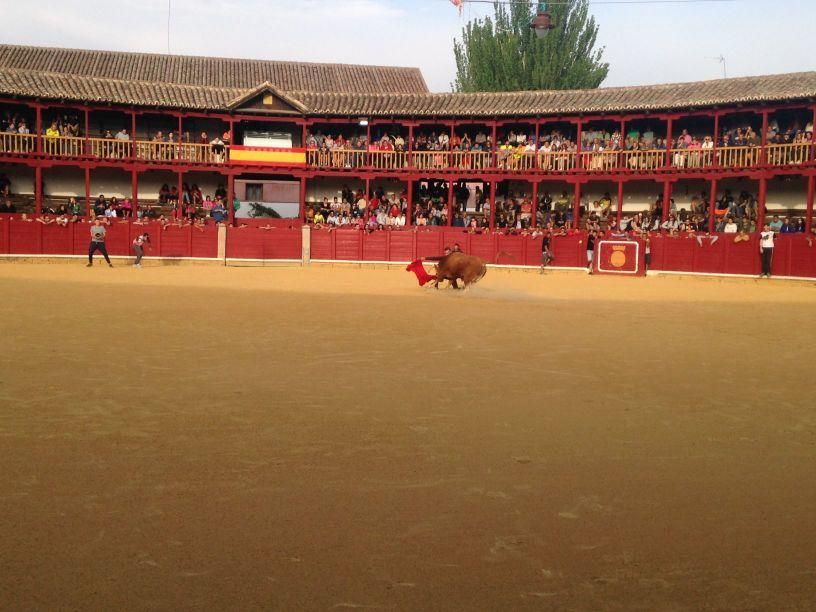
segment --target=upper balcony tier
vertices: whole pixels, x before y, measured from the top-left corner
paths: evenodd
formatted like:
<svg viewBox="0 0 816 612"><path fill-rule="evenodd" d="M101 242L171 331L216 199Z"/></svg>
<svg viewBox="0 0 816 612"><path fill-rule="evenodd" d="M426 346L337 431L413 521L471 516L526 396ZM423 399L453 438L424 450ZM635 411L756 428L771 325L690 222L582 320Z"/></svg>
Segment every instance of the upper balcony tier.
<svg viewBox="0 0 816 612"><path fill-rule="evenodd" d="M661 174L666 173L816 167L816 148L812 142L802 143L723 147L713 149L625 150L594 152L562 152L466 151L389 151L346 149L326 150L295 148L273 150L282 153L286 161L273 164L279 167L304 168L329 172L372 172L438 174L550 174ZM264 162L231 155L231 146L79 137L52 137L0 132L0 158L49 159L187 166L269 166Z"/></svg>

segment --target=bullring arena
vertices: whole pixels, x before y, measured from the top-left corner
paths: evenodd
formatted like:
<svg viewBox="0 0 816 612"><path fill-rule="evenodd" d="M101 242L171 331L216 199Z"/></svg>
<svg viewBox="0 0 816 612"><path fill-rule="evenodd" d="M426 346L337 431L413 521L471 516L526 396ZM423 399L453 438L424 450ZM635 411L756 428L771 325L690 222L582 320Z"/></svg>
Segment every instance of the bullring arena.
<svg viewBox="0 0 816 612"><path fill-rule="evenodd" d="M810 381L814 359L814 283L677 277L622 278L553 271L544 274L494 269L467 293L422 288L402 269L331 266L242 268L180 265L88 269L75 264L0 264L2 333L1 589L4 609L154 609L811 610L816 599L816 540L809 526L815 511L816 426Z"/></svg>
<svg viewBox="0 0 816 612"><path fill-rule="evenodd" d="M418 69L158 55L0 45L0 610L286 610L767 612L816 611L816 422L813 387L816 278L813 208L816 191L816 72L637 87L514 93L432 94ZM480 260L466 292L416 282L448 248ZM92 231L113 259L86 266ZM142 243L147 250L142 269L131 264Z"/></svg>

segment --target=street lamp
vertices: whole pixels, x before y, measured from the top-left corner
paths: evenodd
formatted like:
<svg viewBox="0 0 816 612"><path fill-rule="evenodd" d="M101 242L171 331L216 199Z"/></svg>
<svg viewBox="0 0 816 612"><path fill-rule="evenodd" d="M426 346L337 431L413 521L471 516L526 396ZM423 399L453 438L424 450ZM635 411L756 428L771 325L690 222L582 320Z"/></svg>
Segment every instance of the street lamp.
<svg viewBox="0 0 816 612"><path fill-rule="evenodd" d="M530 27L535 31L537 38L544 39L549 31L550 30L555 28L555 26L552 22L552 17L546 7L546 2L538 2L537 15L531 20Z"/></svg>

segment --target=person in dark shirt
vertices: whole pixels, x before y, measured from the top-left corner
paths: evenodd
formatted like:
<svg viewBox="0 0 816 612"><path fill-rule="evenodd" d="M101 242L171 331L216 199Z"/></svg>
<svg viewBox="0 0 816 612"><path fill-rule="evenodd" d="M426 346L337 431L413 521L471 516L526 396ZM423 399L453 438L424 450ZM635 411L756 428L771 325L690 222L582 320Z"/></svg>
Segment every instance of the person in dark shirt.
<svg viewBox="0 0 816 612"><path fill-rule="evenodd" d="M594 253L597 236L596 232L593 230L588 233L587 238L586 248L587 260L587 269L589 274L592 274L592 268L594 256Z"/></svg>
<svg viewBox="0 0 816 612"><path fill-rule="evenodd" d="M0 206L0 213L11 214L16 212L16 207L12 204L10 200L6 199Z"/></svg>

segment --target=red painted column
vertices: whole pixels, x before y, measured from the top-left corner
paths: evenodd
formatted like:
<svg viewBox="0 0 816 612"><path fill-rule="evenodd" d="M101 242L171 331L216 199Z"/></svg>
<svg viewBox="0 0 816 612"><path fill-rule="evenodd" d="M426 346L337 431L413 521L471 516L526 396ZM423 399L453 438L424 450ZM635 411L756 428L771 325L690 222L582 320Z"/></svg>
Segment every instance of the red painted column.
<svg viewBox="0 0 816 612"><path fill-rule="evenodd" d="M234 206L235 192L235 183L234 185L235 178L233 174L228 174L227 179L227 185L228 213L229 225L234 225L235 219L235 210Z"/></svg>
<svg viewBox="0 0 816 612"><path fill-rule="evenodd" d="M183 219L186 213L182 204L183 175L182 172L177 172L177 192L178 196L177 209L178 212L177 216Z"/></svg>
<svg viewBox="0 0 816 612"><path fill-rule="evenodd" d="M764 110L762 114L762 123L761 146L762 147L761 151L760 164L764 167L767 163L767 137L769 118L769 110Z"/></svg>
<svg viewBox="0 0 816 612"><path fill-rule="evenodd" d="M182 116L183 115L179 114L177 123L178 127L177 134L177 148L176 159L182 159L182 137L183 123ZM179 204L181 204L181 190L179 187Z"/></svg>
<svg viewBox="0 0 816 612"><path fill-rule="evenodd" d="M663 199L662 216L661 222L666 221L668 217L672 192L672 181L666 180L664 183L663 195Z"/></svg>
<svg viewBox="0 0 816 612"><path fill-rule="evenodd" d="M453 206L453 178L448 178L448 191L447 214L447 225L449 228L452 224Z"/></svg>
<svg viewBox="0 0 816 612"><path fill-rule="evenodd" d="M85 218L90 218L91 214L90 207L90 194L91 190L90 175L90 168L86 167L84 172L85 192Z"/></svg>
<svg viewBox="0 0 816 612"><path fill-rule="evenodd" d="M538 152L540 145L540 121L536 120L535 127L535 149L533 163L533 168L539 168L539 163ZM537 191L537 181L534 185L534 191ZM533 223L532 227L535 227L535 216L534 214ZM535 201L534 204L535 207Z"/></svg>
<svg viewBox="0 0 816 612"><path fill-rule="evenodd" d="M302 125L301 136L302 138L301 143L301 147L305 148L306 147L308 127L308 122L304 121Z"/></svg>
<svg viewBox="0 0 816 612"><path fill-rule="evenodd" d="M366 176L365 183L365 195L366 207L364 215L364 219L367 223L370 213L370 207L369 207L371 195L370 186L370 179Z"/></svg>
<svg viewBox="0 0 816 612"><path fill-rule="evenodd" d="M371 137L371 127L370 122L366 127L366 150L367 152L371 150L371 144L372 146ZM369 197L368 190L365 197L367 198ZM370 161L370 155L366 155L369 157L369 163ZM373 165L370 162L368 165L369 166Z"/></svg>
<svg viewBox="0 0 816 612"><path fill-rule="evenodd" d="M84 155L90 155L89 134L89 110L86 108L84 111Z"/></svg>
<svg viewBox="0 0 816 612"><path fill-rule="evenodd" d="M718 142L720 129L719 126L720 113L716 112L714 118L714 125L713 146L712 153L714 158L712 161L712 165L719 166L719 160L716 152L718 147Z"/></svg>
<svg viewBox="0 0 816 612"><path fill-rule="evenodd" d="M42 151L42 108L39 104L35 108L35 123L36 145L36 153L41 155Z"/></svg>
<svg viewBox="0 0 816 612"><path fill-rule="evenodd" d="M580 169L582 166L582 125L583 121L579 120L577 122L576 147L577 153L576 152L577 157L575 167L576 169Z"/></svg>
<svg viewBox="0 0 816 612"><path fill-rule="evenodd" d="M35 189L35 213L38 217L42 212L42 169L39 165L35 167L34 185Z"/></svg>
<svg viewBox="0 0 816 612"><path fill-rule="evenodd" d="M410 227L414 224L412 223L413 211L413 180L408 178L407 185L407 201L406 222L406 226Z"/></svg>
<svg viewBox="0 0 816 612"><path fill-rule="evenodd" d="M622 218L622 214L624 194L624 185L623 181L618 181L617 207L616 216L616 231L620 230L619 229Z"/></svg>
<svg viewBox="0 0 816 612"><path fill-rule="evenodd" d="M301 176L300 181L299 204L299 217L302 222L305 222L306 218L305 213L306 191L306 178Z"/></svg>
<svg viewBox="0 0 816 612"><path fill-rule="evenodd" d="M410 168L414 168L413 154L414 126L412 122L408 127L408 149L408 165ZM409 201L409 206L412 206L412 202Z"/></svg>
<svg viewBox="0 0 816 612"><path fill-rule="evenodd" d="M617 168L623 168L626 166L623 162L623 152L625 149L625 141L626 137L625 128L625 120L621 118L620 123L620 138L619 145L620 149L617 156Z"/></svg>
<svg viewBox="0 0 816 612"><path fill-rule="evenodd" d="M708 224L708 231L713 234L715 225L715 211L717 196L717 186L718 180L715 178L711 179L710 190Z"/></svg>
<svg viewBox="0 0 816 612"><path fill-rule="evenodd" d="M810 158L809 156L810 161L816 161L816 105L813 108L812 124L814 127L814 132L811 137Z"/></svg>
<svg viewBox="0 0 816 612"><path fill-rule="evenodd" d="M669 117L667 120L667 129L665 143L666 148L666 152L664 160L664 166L667 168L671 166L672 160L671 154L673 137L673 118Z"/></svg>
<svg viewBox="0 0 816 612"><path fill-rule="evenodd" d="M539 181L532 181L532 211L531 228L535 228L537 224L538 193L539 189Z"/></svg>
<svg viewBox="0 0 816 612"><path fill-rule="evenodd" d="M807 205L805 222L806 224L806 235L810 237L813 226L814 193L816 190L816 176L812 175L808 177L807 194Z"/></svg>
<svg viewBox="0 0 816 612"><path fill-rule="evenodd" d="M132 218L138 218L138 212L139 208L138 203L138 173L136 170L132 170L131 175L131 202Z"/></svg>
<svg viewBox="0 0 816 612"><path fill-rule="evenodd" d="M580 216L581 194L581 183L576 181L574 188L573 216L573 227L576 229L580 229Z"/></svg>
<svg viewBox="0 0 816 612"><path fill-rule="evenodd" d="M495 120L492 124L492 149L490 152L490 160L491 158L490 167L493 168L497 168L497 163L496 154L498 150L497 131L498 124ZM495 216L492 208L490 213ZM491 229L493 226L491 224Z"/></svg>
<svg viewBox="0 0 816 612"><path fill-rule="evenodd" d="M447 164L445 165L449 168L453 168L453 159L452 146L449 144L448 148L448 152L446 154ZM455 122L451 122L449 139L450 138L449 143L453 142L455 134Z"/></svg>
<svg viewBox="0 0 816 612"><path fill-rule="evenodd" d="M136 157L136 138L137 140L136 131L136 115L135 111L131 111L131 135L130 156L131 160Z"/></svg>
<svg viewBox="0 0 816 612"><path fill-rule="evenodd" d="M759 179L758 211L757 218L757 230L761 232L763 225L764 227L766 213L767 183L767 179L763 177Z"/></svg>
<svg viewBox="0 0 816 612"><path fill-rule="evenodd" d="M491 231L495 230L496 212L496 193L498 185L495 181L490 185L490 193L489 198L490 206L490 210L489 227Z"/></svg>

